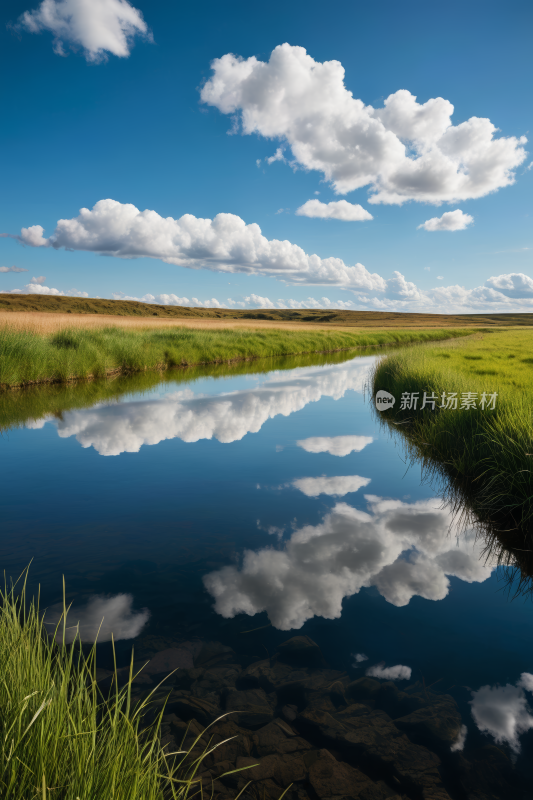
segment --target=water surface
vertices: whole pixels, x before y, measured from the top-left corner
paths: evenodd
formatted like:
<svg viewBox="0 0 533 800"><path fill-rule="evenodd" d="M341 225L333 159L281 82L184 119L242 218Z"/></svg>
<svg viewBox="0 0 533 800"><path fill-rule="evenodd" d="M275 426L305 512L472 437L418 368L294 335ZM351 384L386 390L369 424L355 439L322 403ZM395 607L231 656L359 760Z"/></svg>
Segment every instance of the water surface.
<svg viewBox="0 0 533 800"><path fill-rule="evenodd" d="M353 680L369 671L395 680L401 689L417 681L454 697L467 730L463 753L494 743L525 773L531 746L533 720L528 709L533 671L532 602L511 600L499 570L487 562L474 531L460 531L444 503L421 478L420 469L407 465L401 439L380 427L364 389L376 355L342 355L241 366L225 375L222 369L170 373L50 390L29 390L3 400L1 452L2 567L14 577L32 560L30 585L40 584L44 606L60 603L63 577L85 640L90 640L103 615L102 640L114 633L121 665L128 662L132 644L141 655L184 641L217 641L230 646L251 664L294 635L306 634L319 645L331 668L347 671ZM109 656L108 646L101 644L103 666Z"/></svg>

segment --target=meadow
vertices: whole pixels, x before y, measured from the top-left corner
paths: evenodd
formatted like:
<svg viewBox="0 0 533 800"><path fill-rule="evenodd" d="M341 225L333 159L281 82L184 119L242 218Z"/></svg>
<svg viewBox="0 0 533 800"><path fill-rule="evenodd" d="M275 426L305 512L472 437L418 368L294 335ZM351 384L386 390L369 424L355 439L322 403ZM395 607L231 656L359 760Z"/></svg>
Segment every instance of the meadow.
<svg viewBox="0 0 533 800"><path fill-rule="evenodd" d="M7 388L46 382L63 382L191 365L224 363L242 360L310 353L332 352L364 347L434 341L468 335L472 330L459 329L348 331L337 328L307 330L274 328L263 330L223 328L150 327L146 325L130 327L76 327L60 329L47 334L7 325L0 329L0 387Z"/></svg>
<svg viewBox="0 0 533 800"><path fill-rule="evenodd" d="M396 402L393 408L380 413L380 418L404 433L412 456L421 460L430 471L434 469L452 479L449 489L468 502L470 509L482 520L497 524L501 530L529 530L533 516L533 485L531 469L533 451L533 330L500 330L436 346L409 348L392 354L377 364L372 382L373 394L382 388L395 396ZM418 396L417 408L401 407L404 394ZM435 408L429 403L422 410L424 391L437 397ZM450 396L453 392L457 395L457 408ZM473 403L465 399L466 392ZM491 403L490 394L496 397Z"/></svg>

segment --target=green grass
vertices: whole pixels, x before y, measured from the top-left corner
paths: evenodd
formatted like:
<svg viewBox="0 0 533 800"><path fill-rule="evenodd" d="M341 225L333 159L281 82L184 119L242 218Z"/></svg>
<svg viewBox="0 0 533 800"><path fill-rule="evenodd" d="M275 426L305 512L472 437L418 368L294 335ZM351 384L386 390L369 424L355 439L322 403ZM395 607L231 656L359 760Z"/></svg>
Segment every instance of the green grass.
<svg viewBox="0 0 533 800"><path fill-rule="evenodd" d="M106 699L101 694L95 681L95 647L85 656L79 643L65 644L66 613L56 632L48 636L41 611L35 601L27 602L24 586L18 596L13 588L0 592L0 797L4 800L146 800L182 800L200 795L199 775L208 747L202 747L197 740L187 753L168 754L160 747L160 726L162 710L151 726L143 729L143 716L150 707L150 699L133 707L131 700L131 669L129 680L121 690L115 685Z"/></svg>
<svg viewBox="0 0 533 800"><path fill-rule="evenodd" d="M131 330L115 327L96 329L75 328L46 336L5 327L0 332L0 386L7 387L50 381L57 382L153 369L163 369L182 365L213 364L237 360L339 350L359 347L429 341L465 335L471 331L457 329L422 331L386 331L363 333L333 331L237 330L208 330L184 328L148 329Z"/></svg>
<svg viewBox="0 0 533 800"><path fill-rule="evenodd" d="M395 353L378 363L372 382L373 393L384 388L397 398L394 408L380 413L381 418L405 433L413 456L422 459L426 466L435 468L453 481L448 485L452 493L457 491L481 520L528 531L533 517L533 484L531 471L533 454L533 331L494 331L488 335L432 347L411 348ZM457 392L460 399L463 392L498 393L495 409L441 409L439 401L434 412L430 408L414 410L399 410L401 393L419 392L422 399L424 391L441 396L443 392Z"/></svg>
<svg viewBox="0 0 533 800"><path fill-rule="evenodd" d="M0 391L0 433L52 415L58 417L64 412L75 409L88 408L98 403L112 403L127 399L130 395L148 393L158 385L171 381L173 385L184 383L190 384L203 378L222 379L229 376L259 374L274 370L290 370L299 367L330 365L344 362L353 358L353 351L339 351L334 353L289 356L272 359L261 359L202 366L193 366L161 372L157 371L144 371L128 375L119 375L112 378L64 383L42 383L9 391ZM374 354L374 349L360 349L357 355Z"/></svg>

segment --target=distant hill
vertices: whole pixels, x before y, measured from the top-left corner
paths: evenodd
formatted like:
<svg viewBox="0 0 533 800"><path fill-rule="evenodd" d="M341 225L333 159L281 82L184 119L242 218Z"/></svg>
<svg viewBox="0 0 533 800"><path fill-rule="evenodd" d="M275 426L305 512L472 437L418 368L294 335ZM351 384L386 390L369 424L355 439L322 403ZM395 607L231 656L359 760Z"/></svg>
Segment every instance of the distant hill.
<svg viewBox="0 0 533 800"><path fill-rule="evenodd" d="M180 318L243 319L330 324L334 326L373 327L437 327L474 325L479 326L533 326L533 314L477 314L457 315L336 310L288 309L269 309L245 310L173 306L150 304L136 301L83 298L39 295L13 295L0 293L0 312L33 312L91 314L104 314L116 316L151 317L174 319Z"/></svg>

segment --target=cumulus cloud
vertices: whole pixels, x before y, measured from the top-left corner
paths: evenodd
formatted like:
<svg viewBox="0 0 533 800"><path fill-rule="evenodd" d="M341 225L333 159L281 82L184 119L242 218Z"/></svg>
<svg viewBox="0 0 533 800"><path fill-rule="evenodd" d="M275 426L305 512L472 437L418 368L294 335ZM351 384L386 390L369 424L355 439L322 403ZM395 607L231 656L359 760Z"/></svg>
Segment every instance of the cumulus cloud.
<svg viewBox="0 0 533 800"><path fill-rule="evenodd" d="M410 667L403 665L397 665L389 667L385 667L381 664L370 667L366 671L367 676L388 680L410 680L412 671Z"/></svg>
<svg viewBox="0 0 533 800"><path fill-rule="evenodd" d="M0 267L0 273L7 273L11 272L13 273L28 272L28 270L27 269L21 268L15 266L7 267L4 266Z"/></svg>
<svg viewBox="0 0 533 800"><path fill-rule="evenodd" d="M516 755L521 749L519 737L533 727L533 717L527 702L527 698L524 690L533 691L533 675L524 672L516 685L508 684L504 686L482 686L479 690L472 693L473 698L470 702L472 715L480 731L487 733L493 737L497 744L508 744Z"/></svg>
<svg viewBox="0 0 533 800"><path fill-rule="evenodd" d="M151 40L151 35L140 11L125 0L49 0L43 0L36 10L24 12L19 19L16 27L32 33L50 32L54 35L53 48L55 53L62 56L67 54L65 48L69 47L73 50L82 50L87 61L95 63L106 60L108 53L120 57L128 57L136 35Z"/></svg>
<svg viewBox="0 0 533 800"><path fill-rule="evenodd" d="M368 656L366 654L360 653L355 653L357 654L352 654L352 656L354 660L353 666L359 665L361 663L368 660Z"/></svg>
<svg viewBox="0 0 533 800"><path fill-rule="evenodd" d="M302 248L286 240L267 240L256 223L247 224L237 215L221 213L212 220L197 218L187 213L178 219L164 218L152 210L139 211L134 205L107 199L98 201L92 209L82 208L77 218L59 220L53 234L49 238L43 237L44 230L40 224L21 229L20 236L15 237L23 244L35 247L50 247L89 251L126 258L149 257L192 269L208 269L220 272L254 274L272 276L290 283L349 286L365 291L384 291L385 280L377 274L372 274L360 263L348 267L342 259L306 254Z"/></svg>
<svg viewBox="0 0 533 800"><path fill-rule="evenodd" d="M338 286L355 293L360 310L454 313L472 313L490 310L494 313L533 311L533 297L530 293L531 278L521 273L491 277L484 286L468 289L462 286L438 286L423 291L397 271L387 280L375 273L371 273L360 263L348 267L341 259L308 255L298 246L287 241L266 240L257 224L248 224L233 214L219 214L212 220L185 215L178 220L160 217L155 211L139 211L135 206L102 199L91 210L81 209L79 217L59 221L53 234L46 238L40 225L23 228L16 239L25 245L90 251L123 258L150 257L192 269L206 269L226 273L243 273L274 277L287 284L302 284ZM166 304L220 307L253 307L349 309L355 305L353 301L308 298L304 301L263 298L252 293L245 301L232 299L202 301L173 294L145 295L142 299L117 292L116 297Z"/></svg>
<svg viewBox="0 0 533 800"><path fill-rule="evenodd" d="M204 584L215 601L215 611L227 619L241 613L252 615L265 611L274 627L284 630L298 628L315 615L330 619L341 617L343 599L357 593L364 587L374 586L386 600L396 606L406 606L414 595L430 600L440 600L448 595L450 575L468 582L482 582L490 576L491 568L482 562L482 544L477 542L474 531L467 531L457 539L452 511L443 508L437 499L410 503L367 496L369 511L365 512L340 502L316 526L308 525L294 531L289 539L279 548L268 547L255 551L245 550L241 565L229 565L205 575Z"/></svg>
<svg viewBox="0 0 533 800"><path fill-rule="evenodd" d="M190 389L167 395L162 398L75 410L65 412L60 419L50 418L49 422L56 426L60 438L75 436L82 447L94 447L99 454L107 456L117 455L123 452L138 452L142 445L153 445L165 440L179 438L185 443L214 438L225 444L242 439L245 435L259 431L266 421L278 415L288 416L325 396L340 399L349 390L362 392L372 363L372 358L363 357L353 362L326 368L298 370L284 374L282 379L266 379L251 389L212 396L194 395Z"/></svg>
<svg viewBox="0 0 533 800"><path fill-rule="evenodd" d="M310 199L296 210L297 215L314 218L333 219L348 221L357 221L372 220L374 217L359 204L352 204L344 200L331 202L327 204L315 199Z"/></svg>
<svg viewBox="0 0 533 800"><path fill-rule="evenodd" d="M446 212L440 217L434 217L425 221L424 223L418 226L418 229L423 229L430 232L439 231L456 231L465 229L475 220L472 216L457 209L457 210Z"/></svg>
<svg viewBox="0 0 533 800"><path fill-rule="evenodd" d="M361 488L365 487L370 483L370 479L355 475L351 476L345 476L306 478L296 479L292 481L292 485L306 495L310 497L316 497L323 493L332 496L343 496L349 493L358 491Z"/></svg>
<svg viewBox="0 0 533 800"><path fill-rule="evenodd" d="M130 300L161 305L167 305L187 307L226 308L233 308L237 306L243 309L300 309L349 310L354 306L354 301L332 301L323 296L320 300L309 296L306 300L299 301L292 299L279 299L273 302L270 298L252 293L241 300L236 300L228 297L224 303L215 298L200 300L195 297L181 297L173 293L169 294L164 293L156 295L149 293L142 296L133 296L120 292L113 292L113 299Z"/></svg>
<svg viewBox="0 0 533 800"><path fill-rule="evenodd" d="M67 620L66 641L71 643L78 635L82 642L108 642L113 637L115 641L123 639L133 639L139 634L151 615L147 608L137 611L132 610L133 597L129 594L119 594L115 595L96 595L90 598L85 605L77 607L71 607L67 614ZM49 608L46 613L45 619L49 632L53 630L59 621L63 612L63 605L59 603ZM62 639L62 622L56 638Z"/></svg>
<svg viewBox="0 0 533 800"><path fill-rule="evenodd" d="M401 89L387 97L382 108L375 108L354 97L344 84L345 70L339 61L316 62L303 48L284 43L274 49L267 63L252 57L245 59L229 53L212 61L213 74L201 90L201 100L240 121L244 135L256 133L270 139L277 139L291 148L294 162L304 168L321 172L338 193L343 194L365 186L370 186L372 203L400 204L412 200L437 204L481 197L514 182L514 169L526 159L525 137L494 137L498 130L489 119L473 117L454 127L450 119L455 108L448 100L438 97L421 104L408 90Z"/></svg>
<svg viewBox="0 0 533 800"><path fill-rule="evenodd" d="M40 281L27 284L23 289L4 290L0 290L0 293L9 294L37 294L55 296L89 297L88 293L74 289L64 292L57 289L41 285L41 281L45 280L44 276L37 279L33 278L32 281Z"/></svg>
<svg viewBox="0 0 533 800"><path fill-rule="evenodd" d="M489 278L485 283L485 286L495 290L506 297L513 298L533 298L533 279L522 273L511 273Z"/></svg>
<svg viewBox="0 0 533 800"><path fill-rule="evenodd" d="M31 284L36 284L43 285L46 279L45 276L40 276L36 277L32 277L31 280Z"/></svg>
<svg viewBox="0 0 533 800"><path fill-rule="evenodd" d="M319 453L326 452L332 455L344 457L352 452L359 452L374 441L373 437L368 436L350 435L344 435L333 437L310 437L306 439L297 441L297 445L306 451L312 453Z"/></svg>

